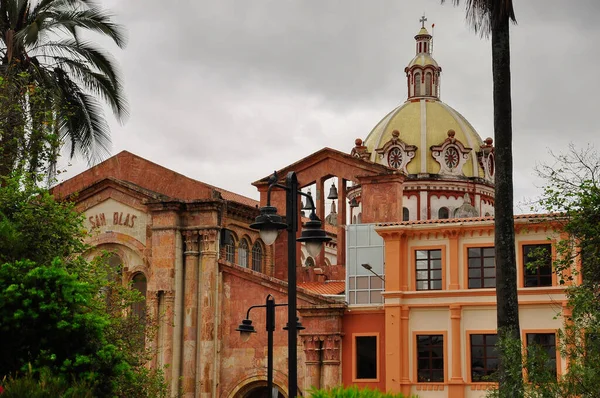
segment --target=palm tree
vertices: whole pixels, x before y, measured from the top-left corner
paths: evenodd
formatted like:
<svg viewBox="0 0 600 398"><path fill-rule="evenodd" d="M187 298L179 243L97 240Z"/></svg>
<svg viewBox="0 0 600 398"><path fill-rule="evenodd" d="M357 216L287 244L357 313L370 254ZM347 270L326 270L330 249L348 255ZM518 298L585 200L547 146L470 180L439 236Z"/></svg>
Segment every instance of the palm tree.
<svg viewBox="0 0 600 398"><path fill-rule="evenodd" d="M30 171L38 171L42 166L55 164L58 150L64 145L68 146L71 159L76 154L82 154L91 165L109 153L110 133L99 99L109 104L118 120L122 121L128 112L120 80L113 58L80 36L83 30L99 33L109 38L121 48L125 46L125 38L120 26L111 21L111 15L94 4L93 0L1 0L0 5L0 74L5 84L4 97L9 104L17 105L0 113L4 129L0 129L0 177L9 175L19 164L26 164Z"/></svg>
<svg viewBox="0 0 600 398"><path fill-rule="evenodd" d="M516 19L512 0L464 0L467 20L475 31L487 37L491 35L492 53L495 152L495 242L497 317L498 332L500 337L508 337L520 341L520 332L517 291L517 276L513 206L512 116L511 93L510 46L509 26L511 22L516 23ZM513 356L501 355L499 374L500 395L513 397L522 396L523 380L520 372L508 373L506 360L514 361L517 365L521 363L521 350L514 350ZM454 5L459 5L461 0L453 0Z"/></svg>

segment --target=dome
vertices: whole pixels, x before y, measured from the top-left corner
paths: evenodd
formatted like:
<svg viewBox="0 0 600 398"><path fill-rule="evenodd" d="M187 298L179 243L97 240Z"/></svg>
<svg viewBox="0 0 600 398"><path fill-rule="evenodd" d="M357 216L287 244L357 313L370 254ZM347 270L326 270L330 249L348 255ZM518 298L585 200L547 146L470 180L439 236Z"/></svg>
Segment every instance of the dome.
<svg viewBox="0 0 600 398"><path fill-rule="evenodd" d="M414 157L405 165L407 174L418 174L422 173L435 174L441 174L441 165L432 154L432 147L439 146L449 139L448 132L454 131L453 139L461 143L465 150L466 158L462 168L462 174L466 177L485 177L485 173L478 160L477 154L481 149L483 142L481 138L470 123L459 113L448 105L438 100L423 99L416 101L407 101L393 110L378 123L365 140L363 144L370 153L370 161L388 165L384 153L380 149L393 140L395 131L399 140L407 146L415 146Z"/></svg>
<svg viewBox="0 0 600 398"><path fill-rule="evenodd" d="M433 38L424 26L425 16L420 21L422 25L420 31L415 37L415 55L405 69L407 81L407 100L389 113L376 125L361 145L360 156L373 162L400 169L405 173L419 178L426 178L430 175L435 175L456 180L460 179L481 178L492 184L494 176L494 152L491 137L484 142L469 122L457 111L440 100L441 68L432 56L433 46Z"/></svg>
<svg viewBox="0 0 600 398"><path fill-rule="evenodd" d="M411 61L408 66L408 68L410 68L416 65L421 66L431 65L437 67L439 67L437 63L433 57L429 54L423 53L419 54L417 54Z"/></svg>

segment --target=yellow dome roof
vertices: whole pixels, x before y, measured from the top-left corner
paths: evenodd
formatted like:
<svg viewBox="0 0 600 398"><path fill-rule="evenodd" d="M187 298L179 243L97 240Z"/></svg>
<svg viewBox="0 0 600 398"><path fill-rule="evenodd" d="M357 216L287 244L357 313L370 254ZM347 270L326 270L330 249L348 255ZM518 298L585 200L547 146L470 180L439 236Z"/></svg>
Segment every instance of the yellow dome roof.
<svg viewBox="0 0 600 398"><path fill-rule="evenodd" d="M440 174L440 165L432 156L431 147L441 145L448 137L448 130L454 130L455 134L454 138L461 142L465 147L472 148L462 170L465 177L484 177L484 171L479 164L476 153L484 142L470 123L458 112L446 104L438 100L426 99L415 101L407 101L392 111L379 122L367 137L364 143L371 155L370 160L376 163L385 164L383 159L375 150L381 148L393 138L393 130L399 130L399 137L406 145L413 145L417 147L414 158L407 164L406 169L410 175L422 173Z"/></svg>
<svg viewBox="0 0 600 398"><path fill-rule="evenodd" d="M438 64L435 60L429 53L420 53L415 56L410 62L407 68L410 68L415 65L423 66L432 65L436 67L436 68L440 66Z"/></svg>

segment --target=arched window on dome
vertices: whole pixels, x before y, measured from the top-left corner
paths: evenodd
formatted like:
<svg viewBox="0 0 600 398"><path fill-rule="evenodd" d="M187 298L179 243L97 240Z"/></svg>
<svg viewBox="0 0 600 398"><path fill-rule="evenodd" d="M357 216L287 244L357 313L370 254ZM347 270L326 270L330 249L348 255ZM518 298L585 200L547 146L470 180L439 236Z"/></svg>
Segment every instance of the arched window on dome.
<svg viewBox="0 0 600 398"><path fill-rule="evenodd" d="M446 207L441 207L438 211L438 219L448 219L449 217L449 209Z"/></svg>
<svg viewBox="0 0 600 398"><path fill-rule="evenodd" d="M410 217L409 209L405 207L403 207L403 221L409 221Z"/></svg>
<svg viewBox="0 0 600 398"><path fill-rule="evenodd" d="M421 95L421 77L420 73L416 73L414 76L414 95L417 96Z"/></svg>
<svg viewBox="0 0 600 398"><path fill-rule="evenodd" d="M425 95L430 96L432 91L432 74L428 72L425 76L425 88L426 92Z"/></svg>
<svg viewBox="0 0 600 398"><path fill-rule="evenodd" d="M309 256L309 257L306 258L304 265L307 267L313 267L315 266L315 262L313 258Z"/></svg>
<svg viewBox="0 0 600 398"><path fill-rule="evenodd" d="M238 265L242 266L243 267L248 268L248 250L249 248L246 239L242 239L239 244L238 251Z"/></svg>
<svg viewBox="0 0 600 398"><path fill-rule="evenodd" d="M263 271L262 270L263 254L262 246L258 241L253 245L252 252L252 270L259 272Z"/></svg>

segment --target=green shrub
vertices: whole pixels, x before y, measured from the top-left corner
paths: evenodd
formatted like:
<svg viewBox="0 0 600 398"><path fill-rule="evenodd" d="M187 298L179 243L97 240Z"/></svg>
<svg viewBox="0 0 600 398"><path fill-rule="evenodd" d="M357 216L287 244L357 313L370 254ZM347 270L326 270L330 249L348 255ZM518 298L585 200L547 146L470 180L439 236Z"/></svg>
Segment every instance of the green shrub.
<svg viewBox="0 0 600 398"><path fill-rule="evenodd" d="M313 398L406 398L406 396L400 393L396 394L386 393L366 388L364 389L360 389L355 386L350 387L336 387L332 389L323 390L313 389L309 391L310 397Z"/></svg>
<svg viewBox="0 0 600 398"><path fill-rule="evenodd" d="M69 382L63 377L52 375L50 371L42 371L38 378L30 371L23 376L14 378L12 377L7 378L1 382L4 389L2 394L2 398L94 398L91 387L85 382L73 380Z"/></svg>

